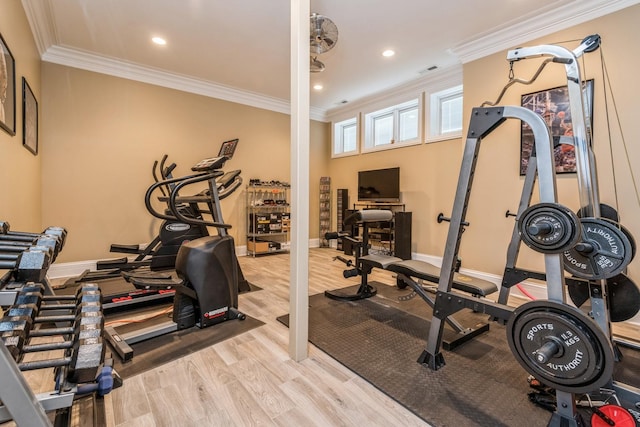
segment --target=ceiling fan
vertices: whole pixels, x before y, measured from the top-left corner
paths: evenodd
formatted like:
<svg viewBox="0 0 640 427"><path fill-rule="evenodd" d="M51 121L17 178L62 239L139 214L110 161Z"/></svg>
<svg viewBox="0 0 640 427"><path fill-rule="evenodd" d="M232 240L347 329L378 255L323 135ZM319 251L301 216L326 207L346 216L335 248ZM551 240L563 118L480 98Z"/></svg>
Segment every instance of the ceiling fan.
<svg viewBox="0 0 640 427"><path fill-rule="evenodd" d="M320 72L325 69L325 65L317 59L317 55L322 54L332 49L338 41L338 31L337 27L333 21L325 16L314 13L312 13L310 19L310 50L311 54L310 63L310 72Z"/></svg>

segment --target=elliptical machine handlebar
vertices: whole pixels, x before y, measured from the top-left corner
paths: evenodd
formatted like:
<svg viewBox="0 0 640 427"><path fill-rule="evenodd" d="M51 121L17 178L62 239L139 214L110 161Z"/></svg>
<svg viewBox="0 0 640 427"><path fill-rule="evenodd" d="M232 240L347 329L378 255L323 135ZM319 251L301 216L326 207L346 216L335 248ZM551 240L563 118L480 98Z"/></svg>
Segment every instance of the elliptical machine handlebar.
<svg viewBox="0 0 640 427"><path fill-rule="evenodd" d="M157 218L165 220L178 220L186 223L211 226L221 228L231 228L231 225L227 224L198 220L186 217L180 214L176 214L177 210L176 198L178 194L179 188L183 187L182 183L186 181L190 183L199 182L211 179L221 175L220 170L212 173L201 173L184 177L173 178L157 182L151 185L148 189L145 195L145 205L150 214ZM174 215L169 215L159 212L153 207L151 202L153 193L159 188L163 188L173 184L176 184L169 197L169 207Z"/></svg>
<svg viewBox="0 0 640 427"><path fill-rule="evenodd" d="M175 220L175 217L158 212L152 205L151 201L152 195L159 188L164 194L163 187L170 184L173 184L182 180L186 177L180 177L178 178L173 178L166 180L158 181L151 185L147 190L145 194L145 206L151 215L157 218L165 220ZM193 175L189 177L196 176Z"/></svg>
<svg viewBox="0 0 640 427"><path fill-rule="evenodd" d="M179 196L179 192L183 187L204 181L215 180L215 178L223 175L222 171L213 171L215 172L205 174L188 177L176 184L169 198L169 206L172 212L178 220L186 223L228 229L233 227L229 224L221 223L191 218L188 218L179 212L177 199ZM215 189L215 181L213 186Z"/></svg>

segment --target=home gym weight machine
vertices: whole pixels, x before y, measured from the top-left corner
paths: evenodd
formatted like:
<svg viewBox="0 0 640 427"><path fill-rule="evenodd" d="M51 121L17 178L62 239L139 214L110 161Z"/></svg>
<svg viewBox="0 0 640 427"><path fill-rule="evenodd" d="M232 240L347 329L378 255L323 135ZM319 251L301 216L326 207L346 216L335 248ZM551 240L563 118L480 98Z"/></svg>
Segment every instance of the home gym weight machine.
<svg viewBox="0 0 640 427"><path fill-rule="evenodd" d="M624 270L633 257L632 242L618 224L601 217L594 156L587 135L580 74L577 59L582 53L598 49L600 36L590 36L574 52L559 46L547 45L511 50L507 59L514 61L536 56L549 56L549 61L565 65L572 116L582 219L557 202L552 139L547 125L540 116L525 108L513 106L474 108L471 116L452 213L435 304L426 347L418 361L437 371L446 364L440 349L445 318L463 308L471 308L507 322L507 338L512 352L522 367L546 385L556 390L556 410L548 424L552 426L581 426L581 416L577 413L575 394L597 392L602 388L611 389L625 402L640 402L640 389L613 381L613 370L615 361L605 291L606 279ZM455 262L459 249L481 141L509 118L519 119L533 130L540 203L520 207L518 215L519 232L526 244L544 255L548 300L528 302L515 309L496 303L481 301L451 292ZM566 303L564 270L589 281L593 319Z"/></svg>
<svg viewBox="0 0 640 427"><path fill-rule="evenodd" d="M124 361L133 358L132 344L172 332L197 326L203 328L228 320L236 319L244 320L245 315L238 311L239 273L239 265L235 252L234 238L226 232L232 226L223 222L216 178L224 174L220 169L226 160L224 156L203 160L193 167L194 175L160 181L149 188L145 196L145 203L148 209L155 217L166 220L176 220L191 224L215 227L218 233L214 236L207 236L185 243L180 247L176 261L176 270L179 280L162 278L132 277L131 282L137 289L175 289L172 320L156 324L143 325L135 331L120 333L113 327L105 327L105 335L115 350ZM201 202L205 201L205 197L213 201L209 212L212 220L185 217L179 208L182 203ZM160 188L174 187L166 200L172 215L159 212L152 206L153 194ZM209 193L205 196L200 193L194 196L181 196L179 192L186 187L207 182Z"/></svg>

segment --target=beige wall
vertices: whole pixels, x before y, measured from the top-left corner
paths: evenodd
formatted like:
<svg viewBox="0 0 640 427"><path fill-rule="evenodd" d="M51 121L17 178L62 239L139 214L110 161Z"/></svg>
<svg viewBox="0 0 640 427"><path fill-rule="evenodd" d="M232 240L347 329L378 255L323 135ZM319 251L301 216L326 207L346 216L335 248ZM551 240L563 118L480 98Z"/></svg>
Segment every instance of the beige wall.
<svg viewBox="0 0 640 427"><path fill-rule="evenodd" d="M453 140L335 159L329 165L335 188L349 188L351 204L356 200L357 170L400 166L402 198L407 210L413 212L413 252L442 257L448 228L445 223L437 224L436 217L440 211L448 216L451 212L461 161L463 141ZM637 100L640 93L635 81L639 62L634 53L640 37L635 28L640 20L640 5L619 12L544 38L522 44L527 46L573 40L567 47L573 50L586 35L598 33L602 36L602 50L585 55L586 77L595 79L594 145L598 163L602 202L616 206L612 182L611 165L603 89L605 84L601 71L600 54L604 55L629 153L630 164L636 169L640 159L640 149L635 142L640 138L640 131L634 122L638 114ZM519 123L511 119L482 141L467 218L470 224L463 236L460 254L466 268L502 275L505 263L506 251L513 227L513 218L505 219L506 210L517 211L524 179L518 175L520 142ZM465 137L472 107L480 106L484 100L494 101L508 80L508 63L505 51L464 65L464 131ZM640 208L630 177L615 118L611 117L610 125L614 129L612 143L616 158L618 200L622 223L636 236L640 236ZM567 84L562 65L550 64L533 86L513 86L502 101L502 105L520 105L520 95ZM559 201L574 210L579 207L575 174L558 175ZM518 266L543 270L542 256L526 248L521 251ZM536 69L540 59L516 62L514 69L517 77L528 79ZM636 259L630 268L631 277L640 264ZM610 114L613 110L611 94L607 92Z"/></svg>
<svg viewBox="0 0 640 427"><path fill-rule="evenodd" d="M46 178L43 184L43 224L63 224L70 232L67 245L58 262L98 259L115 256L108 252L110 243L141 243L149 241L157 231L159 220L154 220L146 211L143 198L146 190L152 182L151 169L154 161L166 153L178 165L174 177L190 173L189 168L202 158L215 156L222 141L237 138L241 139L235 155L224 169L241 169L246 184L250 178L290 181L290 119L287 115L132 81L48 63L43 63L43 106L42 173ZM311 151L313 160L310 171L312 182L310 193L311 207L317 225L318 196L317 177L324 173L329 155L326 151L327 124L312 123ZM231 232L239 246L244 245L246 215L244 191L237 191L222 202L224 220L234 226ZM311 228L311 237L318 237L317 226Z"/></svg>
<svg viewBox="0 0 640 427"><path fill-rule="evenodd" d="M15 60L15 101L16 133L13 137L0 128L0 180L2 184L0 210L0 221L8 221L14 230L39 231L41 226L41 169L40 164L42 156L35 156L22 146L23 135L22 126L22 76L26 78L37 100L41 101L40 66L39 55L20 0L5 0L0 6L0 31Z"/></svg>

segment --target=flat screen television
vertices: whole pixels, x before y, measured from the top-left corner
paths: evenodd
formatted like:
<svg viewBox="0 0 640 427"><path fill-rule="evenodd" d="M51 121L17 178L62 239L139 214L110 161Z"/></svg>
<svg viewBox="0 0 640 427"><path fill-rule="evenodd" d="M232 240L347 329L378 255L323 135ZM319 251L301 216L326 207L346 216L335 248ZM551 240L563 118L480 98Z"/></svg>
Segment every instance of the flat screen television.
<svg viewBox="0 0 640 427"><path fill-rule="evenodd" d="M358 201L369 202L400 202L400 167L362 171L358 171Z"/></svg>

